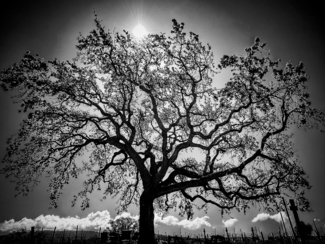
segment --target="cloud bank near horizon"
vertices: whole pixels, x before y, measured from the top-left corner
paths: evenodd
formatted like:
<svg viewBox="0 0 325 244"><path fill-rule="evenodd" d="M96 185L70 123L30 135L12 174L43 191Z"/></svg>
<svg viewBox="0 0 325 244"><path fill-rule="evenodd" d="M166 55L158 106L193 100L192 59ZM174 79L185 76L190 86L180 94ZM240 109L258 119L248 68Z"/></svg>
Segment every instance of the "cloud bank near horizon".
<svg viewBox="0 0 325 244"><path fill-rule="evenodd" d="M279 223L282 222L282 218L285 223L288 219L288 217L285 212L281 212L281 214L279 211L279 213L272 215L271 215L267 213L259 213L252 221L253 223L259 221L265 221L269 219L275 220L275 221ZM281 216L282 213L282 217Z"/></svg>
<svg viewBox="0 0 325 244"><path fill-rule="evenodd" d="M55 215L41 215L34 219L27 218L25 217L18 221L11 219L0 224L0 231L13 231L23 229L29 230L33 225L37 229L52 230L56 227L57 230L76 230L77 226L80 229L96 230L100 228L103 229L110 227L109 222L111 220L116 220L123 217L129 217L133 219L138 220L139 216L134 214L134 216L127 212L122 213L114 218L112 218L107 210L106 210L88 214L85 218L81 218L77 216L73 217L62 217ZM196 217L195 219L189 220L186 219L180 220L176 217L170 215L163 218L155 215L154 223L157 225L162 224L174 226L180 226L187 229L192 230L196 230L204 226L211 227L211 224L207 221L209 218L208 216Z"/></svg>
<svg viewBox="0 0 325 244"><path fill-rule="evenodd" d="M55 215L41 215L34 219L30 219L25 217L19 221L15 221L13 218L0 224L0 231L10 231L24 229L30 230L29 229L34 226L37 229L52 230L56 227L57 230L74 230L78 227L80 229L93 229L106 228L110 226L109 221L111 218L110 213L106 210L102 211L96 211L98 212L88 214L85 218L81 218L77 216L73 217L67 216L69 217L62 217Z"/></svg>
<svg viewBox="0 0 325 244"><path fill-rule="evenodd" d="M155 225L163 224L168 225L179 226L192 230L196 230L202 227L203 226L212 227L212 225L207 221L209 218L208 216L198 217L195 218L191 220L183 219L184 220L179 220L177 217L169 215L170 216L163 217L163 218L156 215L154 221Z"/></svg>
<svg viewBox="0 0 325 244"><path fill-rule="evenodd" d="M222 220L222 222L225 228L228 228L234 226L234 224L239 220L235 218L232 218L227 220Z"/></svg>

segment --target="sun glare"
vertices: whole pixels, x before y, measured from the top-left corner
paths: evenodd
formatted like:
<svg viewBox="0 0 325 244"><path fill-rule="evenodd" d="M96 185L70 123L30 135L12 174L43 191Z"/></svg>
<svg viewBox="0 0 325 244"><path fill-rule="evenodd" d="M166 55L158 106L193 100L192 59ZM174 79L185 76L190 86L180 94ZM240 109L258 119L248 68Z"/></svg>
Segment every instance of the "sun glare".
<svg viewBox="0 0 325 244"><path fill-rule="evenodd" d="M147 35L147 32L145 28L140 24L138 24L133 30L133 35L137 38L142 38Z"/></svg>

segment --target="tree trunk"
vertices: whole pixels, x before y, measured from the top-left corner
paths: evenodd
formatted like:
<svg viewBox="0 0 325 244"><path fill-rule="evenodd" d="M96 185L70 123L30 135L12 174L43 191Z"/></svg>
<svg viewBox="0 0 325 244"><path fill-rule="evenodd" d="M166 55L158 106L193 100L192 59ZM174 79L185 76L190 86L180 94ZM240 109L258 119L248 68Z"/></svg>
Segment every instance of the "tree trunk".
<svg viewBox="0 0 325 244"><path fill-rule="evenodd" d="M138 244L153 244L155 243L154 222L154 216L153 199L154 201L152 194L149 193L144 191L141 196L140 199L140 211L139 232L139 237Z"/></svg>

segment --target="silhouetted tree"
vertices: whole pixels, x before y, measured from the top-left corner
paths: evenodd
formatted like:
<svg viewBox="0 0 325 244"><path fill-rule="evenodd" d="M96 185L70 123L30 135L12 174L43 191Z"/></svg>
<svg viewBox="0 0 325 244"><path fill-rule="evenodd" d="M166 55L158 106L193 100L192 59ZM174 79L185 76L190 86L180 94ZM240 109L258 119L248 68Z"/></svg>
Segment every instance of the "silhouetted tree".
<svg viewBox="0 0 325 244"><path fill-rule="evenodd" d="M107 229L115 233L121 233L122 230L130 230L135 232L139 231L139 221L133 218L129 217L121 217L114 220L110 220L109 223L111 227Z"/></svg>
<svg viewBox="0 0 325 244"><path fill-rule="evenodd" d="M301 229L300 233L299 232L296 225L295 230L295 232L300 234L298 235L300 236L301 235L305 238L303 239L309 238L312 234L313 229L311 225L308 222L307 224L305 223L306 222L300 221L300 231Z"/></svg>
<svg viewBox="0 0 325 244"><path fill-rule="evenodd" d="M78 53L73 61L46 61L28 52L19 63L1 73L0 77L2 89L15 91L16 102L21 104L21 111L29 113L18 133L9 139L6 155L2 161L5 165L1 172L17 183L17 192L25 195L38 181L39 176L45 173L52 179L49 187L51 203L54 207L64 185L69 183L71 177L77 178L84 171L90 172L84 184L84 189L73 199L82 198L82 210L89 206L89 193L96 189L103 189L104 199L108 195L119 195L119 211L124 211L131 203L140 204L140 243L154 243L154 211L167 211L178 206L181 215L193 216L194 200L200 209L212 204L227 212L232 209L245 210L252 203L258 203L268 208L275 208L275 199L282 193L293 193L302 210L309 209L309 204L303 194L303 189L310 187L303 170L297 163L290 128L296 126L303 129L317 128L324 123L324 113L311 107L309 96L306 91L308 79L302 63L295 66L289 62L283 68L279 68L279 60L273 62L258 37L252 46L245 50L245 56L223 56L219 65L215 67L210 45L203 45L196 34L190 32L188 37L183 30L184 24L173 21L171 38L163 34L149 35L142 39L133 39L127 31L123 34L107 32L96 17L96 28L87 36L78 37ZM212 75L226 68L232 70L232 78L221 88Z"/></svg>

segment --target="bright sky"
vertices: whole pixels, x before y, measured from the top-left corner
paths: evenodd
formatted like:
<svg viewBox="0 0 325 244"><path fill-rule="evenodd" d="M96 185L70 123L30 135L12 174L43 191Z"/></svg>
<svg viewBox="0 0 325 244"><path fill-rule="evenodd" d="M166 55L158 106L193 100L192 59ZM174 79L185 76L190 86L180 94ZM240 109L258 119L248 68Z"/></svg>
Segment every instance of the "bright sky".
<svg viewBox="0 0 325 244"><path fill-rule="evenodd" d="M0 26L2 34L0 41L0 68L3 69L20 60L25 52L29 50L47 59L71 60L75 54L76 39L80 31L85 35L94 27L93 16L93 9L108 29L118 31L126 30L132 33L135 27L140 23L148 33L165 33L169 36L173 17L185 24L185 30L199 34L202 41L211 44L217 64L222 54L243 54L244 48L251 45L255 37L259 36L262 42L266 42L274 59L281 58L283 63L291 60L295 64L303 60L310 78L310 92L314 107L324 109L325 101L324 96L323 59L325 52L323 41L324 29L321 19L322 13L317 1L261 1L257 0L243 1L228 0L210 1L205 0L155 1L150 0L92 1L26 1L2 2ZM14 185L0 174L0 232L12 228L25 222L27 227L40 222L44 227L53 228L54 220L63 228L73 228L77 225L87 225L93 228L104 225L105 221L118 216L115 211L117 198L100 202L100 193L94 193L89 210L81 211L78 205L72 208L70 203L74 194L81 186L82 179L72 181L65 189L57 209L49 210L49 194L46 190L48 185L46 178L28 197L15 197ZM196 212L193 221L188 221L171 211L164 219L155 218L155 223L160 233L201 233L204 227L208 233L223 233L223 227L228 226L232 232L241 230L250 233L250 226L257 226L264 232L278 231L279 213L266 214L261 210L253 208L245 214L234 211L230 216L220 216L220 211L212 205L208 213ZM311 223L313 218L321 220L315 223L324 225L325 217L324 201L325 165L323 154L325 142L325 135L314 131L305 132L295 131L295 141L301 163L309 176L310 183L314 186L307 194L310 200L314 213L300 213L301 220ZM10 95L0 91L0 158L4 156L6 140L9 136L17 132L22 115L17 114L17 107L9 100ZM216 84L220 86L225 83L224 74L215 77ZM133 217L139 213L137 208L132 207L128 210Z"/></svg>
<svg viewBox="0 0 325 244"><path fill-rule="evenodd" d="M142 38L146 36L148 34L145 28L145 27L140 24L139 24L135 26L132 31L133 35L137 38Z"/></svg>

